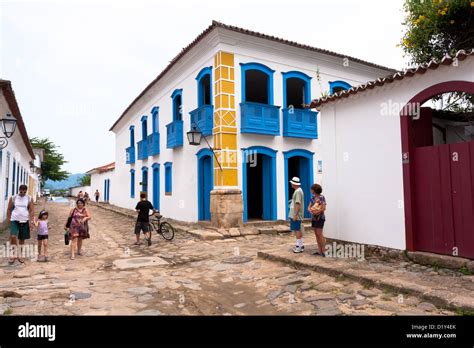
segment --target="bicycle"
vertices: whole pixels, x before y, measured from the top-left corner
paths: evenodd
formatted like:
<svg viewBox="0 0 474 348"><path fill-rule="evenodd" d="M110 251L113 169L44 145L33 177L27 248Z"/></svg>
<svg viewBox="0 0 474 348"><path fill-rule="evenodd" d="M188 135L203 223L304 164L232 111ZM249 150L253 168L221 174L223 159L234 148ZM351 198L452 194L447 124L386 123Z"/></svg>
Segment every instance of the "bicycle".
<svg viewBox="0 0 474 348"><path fill-rule="evenodd" d="M151 217L150 222L151 229L155 231L157 234L161 235L162 238L168 241L170 241L174 238L175 230L173 226L170 223L161 221L162 215L158 214Z"/></svg>

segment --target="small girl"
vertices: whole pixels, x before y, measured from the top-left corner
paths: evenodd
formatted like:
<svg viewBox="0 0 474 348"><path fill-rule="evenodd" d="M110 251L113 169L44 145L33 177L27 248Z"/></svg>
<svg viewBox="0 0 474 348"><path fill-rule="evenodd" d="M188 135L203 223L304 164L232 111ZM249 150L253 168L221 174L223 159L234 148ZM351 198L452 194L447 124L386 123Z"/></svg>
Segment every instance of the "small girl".
<svg viewBox="0 0 474 348"><path fill-rule="evenodd" d="M47 250L49 225L48 224L48 212L43 210L39 214L38 219L35 219L34 224L37 229L38 249L38 257L37 262L44 262L48 261ZM42 248L44 246L44 253L42 256Z"/></svg>

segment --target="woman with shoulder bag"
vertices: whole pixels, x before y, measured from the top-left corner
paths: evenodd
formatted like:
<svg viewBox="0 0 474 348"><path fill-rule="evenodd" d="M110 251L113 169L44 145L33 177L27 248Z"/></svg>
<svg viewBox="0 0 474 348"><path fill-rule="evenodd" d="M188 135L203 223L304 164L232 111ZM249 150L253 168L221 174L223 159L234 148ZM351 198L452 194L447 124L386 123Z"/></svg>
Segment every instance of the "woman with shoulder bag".
<svg viewBox="0 0 474 348"><path fill-rule="evenodd" d="M83 254L81 251L83 239L89 238L89 233L88 222L91 218L91 217L88 211L85 207L85 203L83 199L78 199L76 202L76 207L71 211L69 216L70 220L70 225L71 226L67 227L69 220L65 227L69 231L68 233L70 241L70 259L74 261L75 257L76 250L77 248L77 255L83 256Z"/></svg>

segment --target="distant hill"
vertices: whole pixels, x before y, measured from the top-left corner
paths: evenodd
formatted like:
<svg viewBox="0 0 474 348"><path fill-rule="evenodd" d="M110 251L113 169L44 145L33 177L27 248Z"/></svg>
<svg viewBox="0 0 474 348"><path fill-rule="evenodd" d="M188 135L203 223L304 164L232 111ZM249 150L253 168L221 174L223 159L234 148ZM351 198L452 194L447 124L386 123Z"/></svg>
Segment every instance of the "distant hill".
<svg viewBox="0 0 474 348"><path fill-rule="evenodd" d="M44 188L52 190L60 190L69 189L69 188L74 186L78 186L81 179L85 174L71 174L66 180L60 181L56 181L47 180Z"/></svg>

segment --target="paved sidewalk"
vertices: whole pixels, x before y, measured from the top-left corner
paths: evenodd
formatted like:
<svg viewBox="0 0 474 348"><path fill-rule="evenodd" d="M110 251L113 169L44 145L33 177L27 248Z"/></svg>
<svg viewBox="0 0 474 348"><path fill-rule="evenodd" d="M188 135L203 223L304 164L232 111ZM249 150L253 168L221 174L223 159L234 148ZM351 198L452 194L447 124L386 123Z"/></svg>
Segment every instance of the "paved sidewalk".
<svg viewBox="0 0 474 348"><path fill-rule="evenodd" d="M278 262L303 269L308 269L334 276L341 276L376 288L403 294L415 295L440 307L460 311L474 311L474 275L464 275L458 271L435 268L398 260L382 260L374 258L363 261L359 261L355 259L327 258L311 255L317 246L307 246L304 254L294 254L290 246L286 245L266 249L257 253L259 258Z"/></svg>

